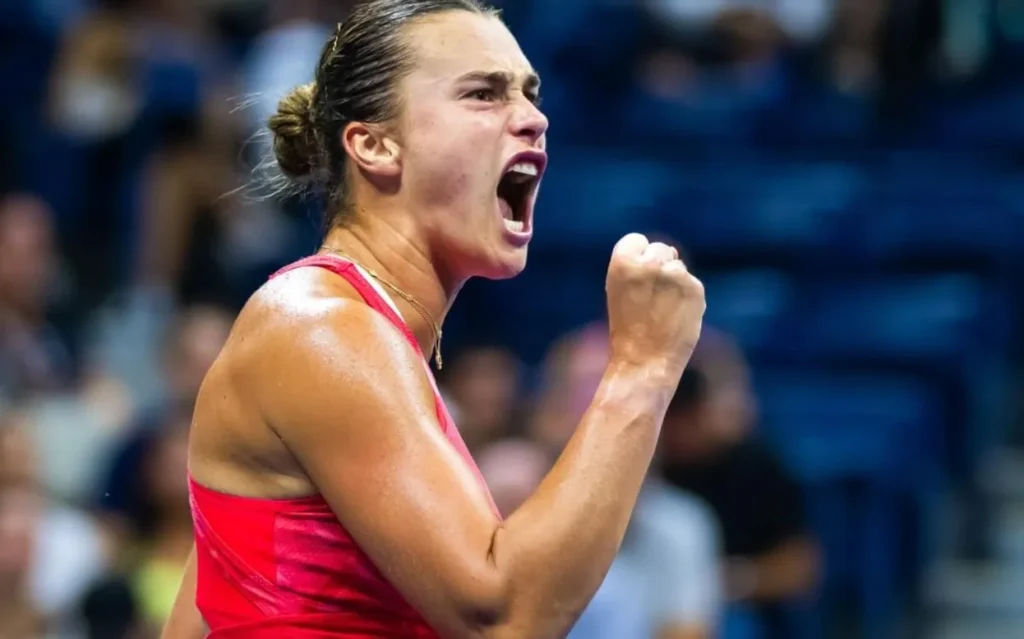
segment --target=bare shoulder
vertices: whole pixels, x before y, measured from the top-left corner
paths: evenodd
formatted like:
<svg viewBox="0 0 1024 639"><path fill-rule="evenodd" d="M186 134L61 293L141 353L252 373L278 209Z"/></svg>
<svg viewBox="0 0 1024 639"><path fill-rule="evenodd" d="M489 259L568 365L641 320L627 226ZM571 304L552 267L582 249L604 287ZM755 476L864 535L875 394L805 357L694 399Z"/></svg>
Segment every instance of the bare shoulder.
<svg viewBox="0 0 1024 639"><path fill-rule="evenodd" d="M431 391L416 355L399 331L383 316L367 306L345 280L320 269L299 269L270 280L254 294L239 315L225 347L204 382L195 410L190 463L194 475L200 482L236 494L280 497L306 494L313 490L301 462L294 457L290 445L299 429L313 428L321 436L344 437L347 416L356 416L368 392L382 392L402 386L419 398L428 398Z"/></svg>
<svg viewBox="0 0 1024 639"><path fill-rule="evenodd" d="M244 372L252 387L263 392L295 379L292 374L308 379L317 374L333 379L374 370L381 372L409 368L418 373L417 357L404 336L388 319L365 303L346 281L326 271L310 268L290 272L268 282L253 296L240 315L236 325L237 339L229 342L233 366Z"/></svg>

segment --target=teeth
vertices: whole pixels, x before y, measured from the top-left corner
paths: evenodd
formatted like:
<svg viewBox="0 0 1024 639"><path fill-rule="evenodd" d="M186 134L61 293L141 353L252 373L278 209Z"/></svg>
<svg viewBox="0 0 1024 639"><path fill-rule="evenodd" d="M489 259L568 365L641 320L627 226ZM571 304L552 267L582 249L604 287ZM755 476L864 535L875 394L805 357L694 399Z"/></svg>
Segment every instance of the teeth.
<svg viewBox="0 0 1024 639"><path fill-rule="evenodd" d="M504 221L507 228L514 232L522 232L524 228L524 222L506 219Z"/></svg>
<svg viewBox="0 0 1024 639"><path fill-rule="evenodd" d="M512 166L509 171L532 177L536 177L538 174L538 169L536 165L530 162L519 162Z"/></svg>

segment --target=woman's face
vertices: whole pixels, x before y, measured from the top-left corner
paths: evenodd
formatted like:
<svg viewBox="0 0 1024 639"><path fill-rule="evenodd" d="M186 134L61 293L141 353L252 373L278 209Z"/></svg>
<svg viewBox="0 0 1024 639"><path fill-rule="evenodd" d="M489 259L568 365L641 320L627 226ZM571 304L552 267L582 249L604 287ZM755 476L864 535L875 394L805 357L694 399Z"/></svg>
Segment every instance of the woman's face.
<svg viewBox="0 0 1024 639"><path fill-rule="evenodd" d="M497 18L463 11L453 11L427 17L409 27L406 35L416 58L413 70L398 84L402 107L399 125L401 133L401 186L417 209L416 214L433 254L442 258L442 267L456 279L478 276L497 278L511 277L524 269L528 243L532 233L534 201L546 160L544 149L548 121L536 106L539 80L513 36Z"/></svg>

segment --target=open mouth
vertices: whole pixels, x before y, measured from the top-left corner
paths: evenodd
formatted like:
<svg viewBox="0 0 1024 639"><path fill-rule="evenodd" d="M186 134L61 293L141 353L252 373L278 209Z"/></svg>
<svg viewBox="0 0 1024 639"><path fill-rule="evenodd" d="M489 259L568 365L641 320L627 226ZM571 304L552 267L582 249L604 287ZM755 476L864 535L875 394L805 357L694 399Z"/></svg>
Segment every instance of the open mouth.
<svg viewBox="0 0 1024 639"><path fill-rule="evenodd" d="M511 232L522 233L530 230L532 203L543 169L543 159L524 155L514 158L498 184L497 193L500 210L506 226Z"/></svg>

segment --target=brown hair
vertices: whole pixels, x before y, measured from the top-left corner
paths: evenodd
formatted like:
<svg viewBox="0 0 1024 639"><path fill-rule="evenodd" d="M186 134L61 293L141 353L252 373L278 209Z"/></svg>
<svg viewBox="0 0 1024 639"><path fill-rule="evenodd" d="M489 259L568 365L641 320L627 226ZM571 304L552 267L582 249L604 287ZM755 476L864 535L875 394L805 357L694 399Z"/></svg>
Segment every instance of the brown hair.
<svg viewBox="0 0 1024 639"><path fill-rule="evenodd" d="M356 6L347 20L338 25L331 40L326 44L317 67L314 82L298 87L279 102L277 113L268 120L276 160L283 174L303 190L312 190L327 194L334 221L344 217L348 209L345 175L346 155L340 140L341 131L351 122L382 123L397 116L399 104L395 91L396 84L411 68L411 53L401 34L402 28L415 20L440 12L461 10L488 15L498 14L477 0L369 0Z"/></svg>

